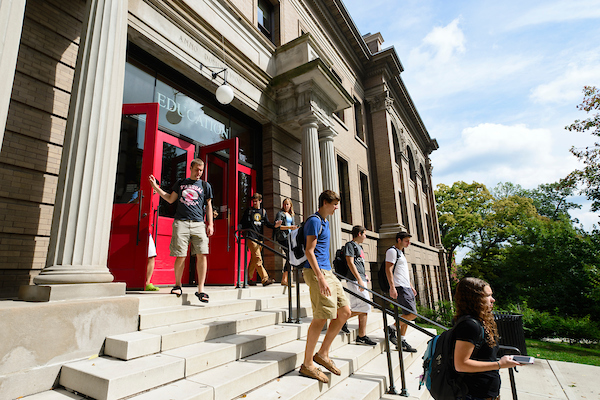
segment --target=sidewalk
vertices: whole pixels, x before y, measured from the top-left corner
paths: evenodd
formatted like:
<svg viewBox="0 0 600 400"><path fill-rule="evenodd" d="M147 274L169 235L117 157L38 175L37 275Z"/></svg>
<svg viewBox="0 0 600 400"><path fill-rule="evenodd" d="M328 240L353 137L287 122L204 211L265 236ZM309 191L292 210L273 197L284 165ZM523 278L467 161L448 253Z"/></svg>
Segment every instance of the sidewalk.
<svg viewBox="0 0 600 400"><path fill-rule="evenodd" d="M576 400L582 399L589 400L600 400L600 367L580 364L540 359L536 359L534 365L525 365L518 367L518 371L515 376L518 400L534 400L553 399ZM502 400L511 400L512 396L508 370L504 368L501 372L502 381L501 396Z"/></svg>

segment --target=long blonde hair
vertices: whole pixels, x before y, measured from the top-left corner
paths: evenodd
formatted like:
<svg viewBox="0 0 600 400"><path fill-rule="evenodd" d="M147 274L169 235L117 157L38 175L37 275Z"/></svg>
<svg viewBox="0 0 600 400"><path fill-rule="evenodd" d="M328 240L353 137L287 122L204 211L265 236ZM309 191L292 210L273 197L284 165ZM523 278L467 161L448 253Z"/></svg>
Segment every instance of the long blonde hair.
<svg viewBox="0 0 600 400"><path fill-rule="evenodd" d="M285 213L285 203L288 202L289 202L290 206L290 208L289 212L291 216L294 216L293 204L290 198L285 198L282 203L281 211L284 211Z"/></svg>

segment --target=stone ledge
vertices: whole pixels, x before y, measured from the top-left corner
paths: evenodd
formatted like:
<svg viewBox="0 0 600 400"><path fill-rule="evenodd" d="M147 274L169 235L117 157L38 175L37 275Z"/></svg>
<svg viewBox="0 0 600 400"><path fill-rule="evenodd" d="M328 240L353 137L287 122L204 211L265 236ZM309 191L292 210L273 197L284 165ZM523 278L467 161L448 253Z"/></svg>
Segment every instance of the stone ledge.
<svg viewBox="0 0 600 400"><path fill-rule="evenodd" d="M105 297L124 296L126 289L126 283L92 283L88 284L60 284L38 285L25 285L20 287L19 292L19 299L26 301L37 302L42 302L68 300L101 298Z"/></svg>

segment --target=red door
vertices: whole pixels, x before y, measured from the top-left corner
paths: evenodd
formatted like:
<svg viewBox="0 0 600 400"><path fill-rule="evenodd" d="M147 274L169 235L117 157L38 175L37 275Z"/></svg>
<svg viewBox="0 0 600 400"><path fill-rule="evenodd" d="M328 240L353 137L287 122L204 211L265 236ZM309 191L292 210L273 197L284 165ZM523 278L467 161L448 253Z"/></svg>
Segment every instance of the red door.
<svg viewBox="0 0 600 400"><path fill-rule="evenodd" d="M158 130L156 136L152 164L152 172L162 189L169 193L176 181L189 177L190 165L194 157L195 145ZM162 199L158 194L153 194L152 198L151 217L152 231L157 249L157 254L152 281L155 285L170 285L175 283L174 270L175 257L170 256L169 246L171 240L173 219L176 209L178 200L171 204ZM188 256L182 279L183 284L190 283L189 274L189 265L190 259Z"/></svg>
<svg viewBox="0 0 600 400"><path fill-rule="evenodd" d="M158 112L159 108L157 103L123 104L123 115L119 151L112 220L112 225L109 246L108 266L116 282L126 282L129 288L143 288L145 284L151 205L151 188L147 178L152 169L152 157L146 157L154 152L154 143L158 125Z"/></svg>
<svg viewBox="0 0 600 400"><path fill-rule="evenodd" d="M218 213L214 223L214 233L210 240L208 260L207 284L236 284L238 275L237 260L237 248L234 235L239 219L248 204L248 200L254 192L256 187L256 172L249 168L239 163L238 157L239 151L239 142L238 137L200 148L200 156L205 162L205 179L211 184L213 191L213 207ZM243 274L243 264L240 272Z"/></svg>

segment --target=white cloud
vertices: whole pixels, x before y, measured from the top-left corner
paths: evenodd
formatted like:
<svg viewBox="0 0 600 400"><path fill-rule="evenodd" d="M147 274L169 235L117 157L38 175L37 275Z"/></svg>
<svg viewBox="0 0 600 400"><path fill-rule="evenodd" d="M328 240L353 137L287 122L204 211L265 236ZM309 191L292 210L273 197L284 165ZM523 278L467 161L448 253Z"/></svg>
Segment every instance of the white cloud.
<svg viewBox="0 0 600 400"><path fill-rule="evenodd" d="M577 104L582 98L582 89L584 85L597 85L600 81L600 49L595 52L590 52L581 60L577 62L572 62L567 65L562 75L551 81L537 86L531 90L530 99L536 103L541 104Z"/></svg>
<svg viewBox="0 0 600 400"><path fill-rule="evenodd" d="M459 139L437 151L432 154L433 163L436 167L434 181L449 184L461 180L468 182L475 181L483 183L492 188L499 182L513 182L528 188L537 186L541 183L553 182L566 175L576 167L577 161L569 153L553 154L555 140L550 130L529 128L523 124L507 125L486 123L464 129Z"/></svg>
<svg viewBox="0 0 600 400"><path fill-rule="evenodd" d="M436 27L423 39L423 43L434 48L433 62L446 62L452 59L455 53L465 53L465 37L462 31L459 27L459 18L455 18L451 23L444 27Z"/></svg>
<svg viewBox="0 0 600 400"><path fill-rule="evenodd" d="M570 0L568 1L560 0L550 2L546 1L540 6L530 9L522 13L510 23L507 26L508 29L526 26L542 24L600 18L600 6L598 0Z"/></svg>

